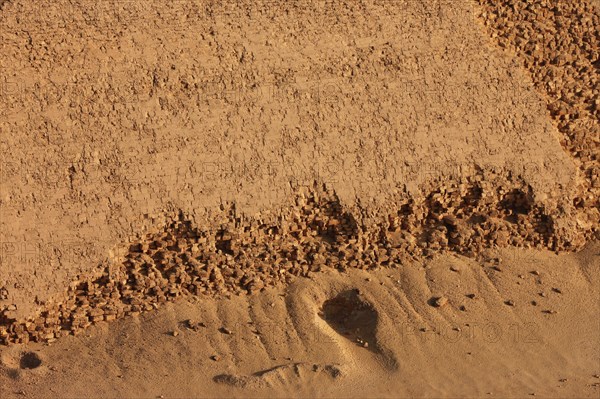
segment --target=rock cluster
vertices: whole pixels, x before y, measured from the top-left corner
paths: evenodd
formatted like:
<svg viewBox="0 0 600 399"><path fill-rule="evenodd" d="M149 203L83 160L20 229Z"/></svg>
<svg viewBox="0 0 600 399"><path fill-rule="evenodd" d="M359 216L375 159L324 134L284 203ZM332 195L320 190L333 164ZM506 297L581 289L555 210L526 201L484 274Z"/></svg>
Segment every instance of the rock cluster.
<svg viewBox="0 0 600 399"><path fill-rule="evenodd" d="M435 191L419 202L412 199L400 205L397 211L375 224L367 226L359 223L340 203L335 194L325 189L315 189L307 194L300 194L291 208L276 221L246 220L236 216L233 208L219 216L218 228L201 230L182 214L163 228L132 241L122 261L104 265L100 275L73 282L64 295L44 304L38 316L19 321L8 318L5 312L0 313L0 342L7 344L34 341L52 341L66 334L77 334L90 325L152 310L179 297L249 294L270 286L287 283L296 276L306 276L325 267L337 269L391 267L441 251L450 251L473 256L490 247L511 245L540 247L556 250L569 248L569 244L554 234L551 217L533 203L523 184L500 184L494 180L476 176Z"/></svg>
<svg viewBox="0 0 600 399"><path fill-rule="evenodd" d="M562 145L579 163L584 181L574 202L581 212L576 218L596 231L599 225L600 191L600 78L598 72L600 53L600 14L590 1L544 0L535 1L521 0L478 0L483 9L481 17L491 35L500 46L517 54L518 58L531 73L532 80L539 92L546 95L548 109L563 136Z"/></svg>
<svg viewBox="0 0 600 399"><path fill-rule="evenodd" d="M76 335L91 324L137 314L157 308L161 304L183 296L251 293L281 282L286 283L292 276L305 276L326 266L333 266L341 257L348 263L356 265L363 246L358 240L358 227L350 215L344 212L338 201L324 193L300 196L296 202L300 205L293 209L288 216L275 225L254 220L242 225L240 218L229 217L229 223L214 231L201 231L193 227L182 215L160 231L149 234L129 246L129 250L122 263L106 265L100 276L82 281L75 281L62 297L46 304L38 317L18 322L7 317L4 311L0 315L0 343L39 341L52 341L61 336L71 333Z"/></svg>

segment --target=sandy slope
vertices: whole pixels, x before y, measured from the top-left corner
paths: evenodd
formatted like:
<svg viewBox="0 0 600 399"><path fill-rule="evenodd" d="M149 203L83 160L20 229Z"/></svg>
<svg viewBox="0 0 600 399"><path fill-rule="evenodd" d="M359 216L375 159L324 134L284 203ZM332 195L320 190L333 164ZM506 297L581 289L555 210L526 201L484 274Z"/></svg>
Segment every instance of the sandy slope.
<svg viewBox="0 0 600 399"><path fill-rule="evenodd" d="M52 345L15 346L1 350L2 367L0 375L4 397L55 397L250 397L254 396L399 397L529 397L598 397L600 390L600 365L598 312L600 244L592 243L579 254L559 255L530 250L506 250L489 254L490 259L502 259L481 265L463 257L441 256L425 264L411 264L397 270L383 270L373 273L351 270L343 274L336 272L319 274L310 279L300 278L286 289L273 289L248 297L176 303L141 317L92 327L86 336L68 337ZM19 364L25 350L35 353L43 363L35 369L23 369ZM432 297L441 295L448 297L448 303L439 309L427 303ZM205 324L196 331L187 328L188 318ZM356 342L357 337L368 342L368 348ZM231 331L231 335L218 330L222 327ZM513 300L514 307L504 303Z"/></svg>

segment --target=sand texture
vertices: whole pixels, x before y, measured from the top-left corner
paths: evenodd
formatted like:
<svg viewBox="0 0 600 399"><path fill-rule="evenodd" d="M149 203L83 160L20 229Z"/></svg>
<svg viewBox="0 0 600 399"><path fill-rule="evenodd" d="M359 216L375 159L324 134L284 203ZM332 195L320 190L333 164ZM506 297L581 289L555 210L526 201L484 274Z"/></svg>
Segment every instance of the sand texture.
<svg viewBox="0 0 600 399"><path fill-rule="evenodd" d="M600 393L600 284L600 94L599 69L600 12L597 1L373 0L211 1L207 0L69 1L0 0L0 397L410 397L598 397Z"/></svg>

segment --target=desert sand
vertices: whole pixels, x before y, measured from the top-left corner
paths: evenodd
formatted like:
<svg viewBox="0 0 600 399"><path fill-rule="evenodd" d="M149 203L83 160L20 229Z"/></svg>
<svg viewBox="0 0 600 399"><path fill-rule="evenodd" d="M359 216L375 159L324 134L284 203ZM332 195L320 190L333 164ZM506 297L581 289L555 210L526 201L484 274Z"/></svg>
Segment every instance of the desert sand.
<svg viewBox="0 0 600 399"><path fill-rule="evenodd" d="M600 11L594 1L381 0L315 1L52 1L10 0L1 2L0 109L0 397L9 397L545 397L598 397L600 393L600 196L600 89L598 79Z"/></svg>

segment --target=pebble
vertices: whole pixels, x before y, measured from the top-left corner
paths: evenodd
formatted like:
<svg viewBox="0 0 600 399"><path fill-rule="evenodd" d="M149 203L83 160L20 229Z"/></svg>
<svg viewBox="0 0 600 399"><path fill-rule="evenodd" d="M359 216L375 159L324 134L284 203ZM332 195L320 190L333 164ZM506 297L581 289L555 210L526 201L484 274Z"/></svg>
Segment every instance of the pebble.
<svg viewBox="0 0 600 399"><path fill-rule="evenodd" d="M453 215L445 215L442 220L443 220L443 222L450 226L454 226L453 227L458 225L458 219Z"/></svg>
<svg viewBox="0 0 600 399"><path fill-rule="evenodd" d="M513 306L515 306L515 302L511 300L508 300L504 302L507 306L515 307Z"/></svg>
<svg viewBox="0 0 600 399"><path fill-rule="evenodd" d="M437 307L441 307L447 304L449 299L444 296L439 296L441 297L434 298L433 303L434 306Z"/></svg>
<svg viewBox="0 0 600 399"><path fill-rule="evenodd" d="M192 320L194 319L190 319L186 321L186 324L187 328L192 330L196 332L198 332L201 328L205 328L206 326L203 322Z"/></svg>
<svg viewBox="0 0 600 399"><path fill-rule="evenodd" d="M233 333L233 331L225 327L222 327L218 330L222 333L228 335L232 335Z"/></svg>

